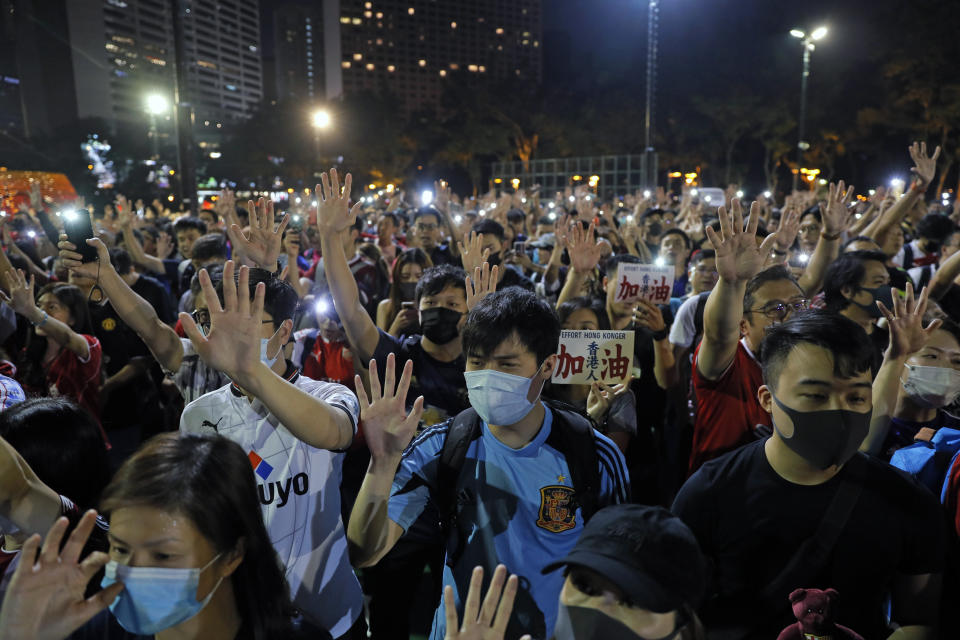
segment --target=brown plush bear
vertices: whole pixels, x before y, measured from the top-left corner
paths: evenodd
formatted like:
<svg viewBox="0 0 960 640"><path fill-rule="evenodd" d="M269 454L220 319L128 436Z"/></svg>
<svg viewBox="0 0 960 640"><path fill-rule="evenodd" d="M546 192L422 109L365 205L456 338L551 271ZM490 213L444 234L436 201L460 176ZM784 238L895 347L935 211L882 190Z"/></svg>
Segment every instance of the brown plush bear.
<svg viewBox="0 0 960 640"><path fill-rule="evenodd" d="M864 640L860 635L848 628L834 622L837 609L838 592L831 588L824 591L817 589L798 589L792 592L789 597L793 610L798 622L789 626L780 633L777 640Z"/></svg>

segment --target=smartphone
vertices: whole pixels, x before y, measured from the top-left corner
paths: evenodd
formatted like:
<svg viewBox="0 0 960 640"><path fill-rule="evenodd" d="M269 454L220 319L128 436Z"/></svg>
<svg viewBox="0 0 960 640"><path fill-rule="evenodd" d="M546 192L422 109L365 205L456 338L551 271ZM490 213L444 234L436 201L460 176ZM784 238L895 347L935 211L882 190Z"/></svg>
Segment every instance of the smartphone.
<svg viewBox="0 0 960 640"><path fill-rule="evenodd" d="M76 246L76 250L82 257L82 262L87 263L97 261L97 252L95 248L87 244L86 240L95 237L89 213L85 210L70 210L63 212L62 216L65 232L70 242Z"/></svg>
<svg viewBox="0 0 960 640"><path fill-rule="evenodd" d="M526 241L519 241L514 243L513 248L514 254L519 255L525 253L526 249Z"/></svg>
<svg viewBox="0 0 960 640"><path fill-rule="evenodd" d="M401 304L402 309L413 309L415 305L416 304L412 301L403 301Z"/></svg>

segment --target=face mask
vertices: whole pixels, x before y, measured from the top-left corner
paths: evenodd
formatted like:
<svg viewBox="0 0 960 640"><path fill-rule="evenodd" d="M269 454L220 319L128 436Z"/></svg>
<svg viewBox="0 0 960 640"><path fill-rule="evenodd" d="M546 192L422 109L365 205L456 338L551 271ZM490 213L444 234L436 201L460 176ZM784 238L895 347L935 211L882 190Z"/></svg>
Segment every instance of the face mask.
<svg viewBox="0 0 960 640"><path fill-rule="evenodd" d="M662 225L659 223L651 223L647 228L648 236L659 236L662 232Z"/></svg>
<svg viewBox="0 0 960 640"><path fill-rule="evenodd" d="M864 305L850 300L869 314L873 318L879 318L883 316L876 304L877 301L882 302L887 309L893 310L893 298L891 288L888 284L883 286L870 289L861 287L861 290L869 292L872 296L872 301L868 304Z"/></svg>
<svg viewBox="0 0 960 640"><path fill-rule="evenodd" d="M534 407L539 394L531 402L527 397L532 379L489 369L477 371L468 371L464 373L470 402L481 418L488 423L500 426L514 424L527 416Z"/></svg>
<svg viewBox="0 0 960 640"><path fill-rule="evenodd" d="M439 345L448 343L458 337L459 333L458 324L463 314L452 309L441 307L435 307L420 311L420 324L423 335L434 343Z"/></svg>
<svg viewBox="0 0 960 640"><path fill-rule="evenodd" d="M560 603L557 621L553 636L557 640L608 640L612 639L623 640L647 640L635 633L625 624L594 608L569 606ZM683 627L677 627L671 634L655 640L671 640L677 637Z"/></svg>
<svg viewBox="0 0 960 640"><path fill-rule="evenodd" d="M500 264L501 264L501 256L500 252L496 252L490 254L487 260L487 262L491 268Z"/></svg>
<svg viewBox="0 0 960 640"><path fill-rule="evenodd" d="M412 301L415 297L417 282L402 282L398 283L398 287L401 301Z"/></svg>
<svg viewBox="0 0 960 640"><path fill-rule="evenodd" d="M912 399L922 405L932 408L940 408L951 404L960 394L960 372L948 367L921 366L906 364L907 376L906 380L901 379L902 385Z"/></svg>
<svg viewBox="0 0 960 640"><path fill-rule="evenodd" d="M199 613L209 602L222 581L222 577L207 596L201 602L196 599L200 574L219 558L220 553L202 568L182 569L125 566L112 561L107 564L101 586L107 587L116 582L123 582L124 588L110 606L110 610L122 627L129 632L138 635L151 635L184 622Z"/></svg>
<svg viewBox="0 0 960 640"><path fill-rule="evenodd" d="M774 429L787 447L815 467L824 471L832 465L842 465L851 459L868 433L872 410L862 413L846 410L826 410L806 412L797 411L785 406L773 395L774 402L788 415L794 426L793 437L786 438L774 422Z"/></svg>
<svg viewBox="0 0 960 640"><path fill-rule="evenodd" d="M260 360L269 367L272 367L275 362L278 358L282 350L282 346L272 358L268 357L268 345L270 339L266 338L261 338L260 356Z"/></svg>

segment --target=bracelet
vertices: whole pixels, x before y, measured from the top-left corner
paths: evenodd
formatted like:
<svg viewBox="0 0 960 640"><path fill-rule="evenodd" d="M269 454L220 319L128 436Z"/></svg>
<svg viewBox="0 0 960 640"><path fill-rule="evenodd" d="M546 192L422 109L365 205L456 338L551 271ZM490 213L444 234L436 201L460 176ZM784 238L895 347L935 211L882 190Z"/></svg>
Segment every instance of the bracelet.
<svg viewBox="0 0 960 640"><path fill-rule="evenodd" d="M828 234L821 231L820 235L824 240L833 241L840 239L842 235L842 231L835 234Z"/></svg>
<svg viewBox="0 0 960 640"><path fill-rule="evenodd" d="M40 327L44 325L48 319L49 317L48 313L46 311L42 311L43 315L43 317L40 322L36 323L31 323L36 327Z"/></svg>
<svg viewBox="0 0 960 640"><path fill-rule="evenodd" d="M659 341L663 340L667 338L669 334L669 328L665 327L658 331L652 332L652 337L654 341Z"/></svg>

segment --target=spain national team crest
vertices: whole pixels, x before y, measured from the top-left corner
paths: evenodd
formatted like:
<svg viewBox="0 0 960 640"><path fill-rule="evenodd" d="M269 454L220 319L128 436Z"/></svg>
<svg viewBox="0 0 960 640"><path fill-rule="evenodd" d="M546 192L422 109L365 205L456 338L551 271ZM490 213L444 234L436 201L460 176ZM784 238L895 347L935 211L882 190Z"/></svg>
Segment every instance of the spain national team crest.
<svg viewBox="0 0 960 640"><path fill-rule="evenodd" d="M552 532L556 533L576 528L576 508L573 503L574 490L569 487L558 485L553 485L540 488L541 499L537 526Z"/></svg>

